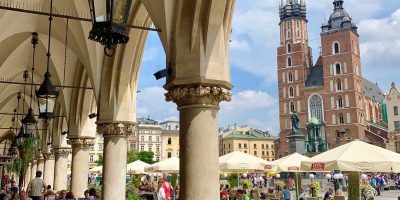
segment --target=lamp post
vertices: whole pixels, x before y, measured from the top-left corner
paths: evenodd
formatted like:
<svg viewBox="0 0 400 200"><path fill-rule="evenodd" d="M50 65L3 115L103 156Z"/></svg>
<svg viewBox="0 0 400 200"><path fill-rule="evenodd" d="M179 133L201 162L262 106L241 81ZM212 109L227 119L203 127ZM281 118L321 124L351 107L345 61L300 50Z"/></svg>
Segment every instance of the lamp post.
<svg viewBox="0 0 400 200"><path fill-rule="evenodd" d="M132 0L105 0L105 5L99 5L95 6L94 0L88 0L92 22L93 24L92 29L89 33L89 39L99 43L105 46L104 51L107 56L113 56L115 49L116 44L125 44L128 42L129 38L126 32L127 26L127 20L128 20L131 8Z"/></svg>

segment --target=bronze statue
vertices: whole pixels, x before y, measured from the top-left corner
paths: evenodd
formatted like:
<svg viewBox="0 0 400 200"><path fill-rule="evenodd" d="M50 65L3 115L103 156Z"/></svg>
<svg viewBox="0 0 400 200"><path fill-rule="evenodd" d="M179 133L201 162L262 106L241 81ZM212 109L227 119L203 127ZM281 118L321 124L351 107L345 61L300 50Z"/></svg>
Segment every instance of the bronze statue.
<svg viewBox="0 0 400 200"><path fill-rule="evenodd" d="M292 128L292 134L301 134L300 127L300 120L296 112L294 112L291 114Z"/></svg>

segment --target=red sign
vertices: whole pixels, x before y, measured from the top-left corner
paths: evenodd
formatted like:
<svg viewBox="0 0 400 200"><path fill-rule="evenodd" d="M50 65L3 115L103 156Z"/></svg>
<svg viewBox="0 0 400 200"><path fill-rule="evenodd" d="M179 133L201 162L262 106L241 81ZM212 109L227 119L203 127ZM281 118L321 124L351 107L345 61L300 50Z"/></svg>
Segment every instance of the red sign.
<svg viewBox="0 0 400 200"><path fill-rule="evenodd" d="M311 170L324 170L325 168L325 163L324 163L318 162L320 163L313 163L311 166Z"/></svg>
<svg viewBox="0 0 400 200"><path fill-rule="evenodd" d="M266 170L271 170L272 168L272 166L270 165L265 165L264 168Z"/></svg>
<svg viewBox="0 0 400 200"><path fill-rule="evenodd" d="M301 169L299 167L295 166L290 166L292 167L288 167L288 171L298 171Z"/></svg>

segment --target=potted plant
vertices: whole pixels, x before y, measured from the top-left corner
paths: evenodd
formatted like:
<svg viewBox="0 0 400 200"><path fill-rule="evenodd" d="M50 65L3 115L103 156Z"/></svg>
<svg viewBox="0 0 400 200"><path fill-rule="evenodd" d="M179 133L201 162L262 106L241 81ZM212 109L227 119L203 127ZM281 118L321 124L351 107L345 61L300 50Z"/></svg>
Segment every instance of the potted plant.
<svg viewBox="0 0 400 200"><path fill-rule="evenodd" d="M319 197L320 195L320 188L321 190L319 182L313 181L315 182L312 182L310 186L311 196L314 197Z"/></svg>

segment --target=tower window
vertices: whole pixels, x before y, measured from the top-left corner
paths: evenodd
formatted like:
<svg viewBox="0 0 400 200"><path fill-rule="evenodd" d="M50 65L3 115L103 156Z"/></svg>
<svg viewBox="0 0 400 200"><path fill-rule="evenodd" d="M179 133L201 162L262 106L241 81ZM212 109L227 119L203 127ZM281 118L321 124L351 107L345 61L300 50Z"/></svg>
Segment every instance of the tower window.
<svg viewBox="0 0 400 200"><path fill-rule="evenodd" d="M341 65L339 63L335 65L337 66L335 67L336 71L336 75L342 74L341 73Z"/></svg>
<svg viewBox="0 0 400 200"><path fill-rule="evenodd" d="M339 116L339 124L344 124L344 118L342 113L340 113Z"/></svg>
<svg viewBox="0 0 400 200"><path fill-rule="evenodd" d="M287 63L288 67L291 67L292 65L292 61L291 57L288 57L287 59Z"/></svg>
<svg viewBox="0 0 400 200"><path fill-rule="evenodd" d="M288 74L288 82L293 82L293 75L291 71L289 71Z"/></svg>
<svg viewBox="0 0 400 200"><path fill-rule="evenodd" d="M395 116L399 115L398 106L394 106L394 115L397 115Z"/></svg>
<svg viewBox="0 0 400 200"><path fill-rule="evenodd" d="M294 113L295 111L295 106L294 102L290 102L290 109L291 113Z"/></svg>
<svg viewBox="0 0 400 200"><path fill-rule="evenodd" d="M340 79L337 79L336 86L337 84L337 91L341 91L342 89L342 84Z"/></svg>
<svg viewBox="0 0 400 200"><path fill-rule="evenodd" d="M343 108L343 100L341 96L338 96L338 108Z"/></svg>
<svg viewBox="0 0 400 200"><path fill-rule="evenodd" d="M290 87L289 90L289 97L294 97L294 91L293 87Z"/></svg>
<svg viewBox="0 0 400 200"><path fill-rule="evenodd" d="M333 54L339 54L340 52L340 46L338 42L334 42L333 45Z"/></svg>
<svg viewBox="0 0 400 200"><path fill-rule="evenodd" d="M291 53L292 52L291 45L289 42L287 45L287 53Z"/></svg>

